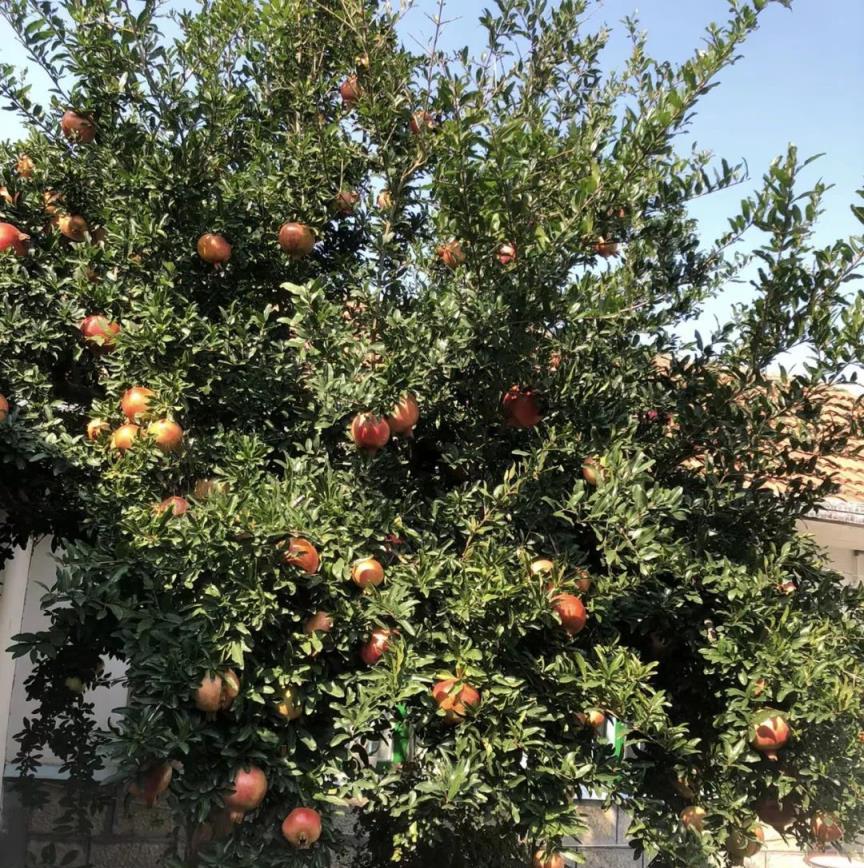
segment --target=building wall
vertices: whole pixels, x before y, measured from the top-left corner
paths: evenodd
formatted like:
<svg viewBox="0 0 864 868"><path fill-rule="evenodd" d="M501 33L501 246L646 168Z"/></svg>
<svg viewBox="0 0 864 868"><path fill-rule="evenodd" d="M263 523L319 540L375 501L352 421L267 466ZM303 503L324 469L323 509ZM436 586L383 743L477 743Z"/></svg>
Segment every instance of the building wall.
<svg viewBox="0 0 864 868"><path fill-rule="evenodd" d="M119 791L108 797L105 806L93 815L93 830L86 835L66 828L61 821L67 796L56 756L45 756L42 787L45 803L40 808L26 807L14 785L14 770L8 764L18 750L14 737L29 709L24 684L31 667L25 658L14 663L8 655L0 656L0 746L6 745L5 787L0 792L0 867L21 868L64 864L72 868L158 868L177 834L164 810L144 808ZM20 552L5 568L0 596L0 641L5 649L15 633L37 631L46 621L38 606L45 587L54 581L56 562L48 541L42 541L29 550ZM590 829L582 843L586 868L640 868L644 862L634 860L626 838L627 818L615 809L604 809L599 801L585 801L582 806ZM828 550L832 562L850 583L864 581L864 529L814 521L802 523L802 532L809 533ZM747 868L803 868L810 863L788 843L766 827L767 844L762 853L746 862ZM125 689L118 684L87 693L88 701L94 701L96 718L104 725L108 723L112 710L125 704ZM113 674L118 678L123 674L118 668Z"/></svg>

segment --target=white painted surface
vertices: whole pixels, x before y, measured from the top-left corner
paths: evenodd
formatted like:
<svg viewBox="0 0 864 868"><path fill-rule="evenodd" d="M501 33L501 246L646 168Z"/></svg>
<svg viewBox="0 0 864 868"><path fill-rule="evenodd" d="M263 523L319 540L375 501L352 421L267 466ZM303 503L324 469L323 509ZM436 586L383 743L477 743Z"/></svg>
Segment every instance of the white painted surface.
<svg viewBox="0 0 864 868"><path fill-rule="evenodd" d="M50 541L45 539L33 548L29 566L29 577L26 583L26 595L18 628L13 632L36 632L48 625L50 619L41 611L40 602L47 589L53 586L56 579L57 563L56 554L51 551ZM21 730L23 720L37 704L26 699L25 681L32 671L32 666L28 658L20 658L15 668L8 715L1 715L8 722L1 745L5 744L5 774L12 777L17 773L7 765L15 758L18 746L13 736ZM117 684L109 688L101 688L86 691L85 700L94 703L94 718L100 726L106 726L113 710L125 704L127 692L124 686ZM57 778L61 761L46 749L43 761L43 775L47 778ZM116 661L105 661L107 674L114 679L122 677L122 669ZM9 646L7 641L2 650Z"/></svg>
<svg viewBox="0 0 864 868"><path fill-rule="evenodd" d="M28 582L31 548L29 544L26 549L16 549L11 560L6 563L2 573L2 590L0 590L0 746L5 745L11 717L8 711L11 707L16 665L11 656L4 651L11 643L12 637L20 632ZM2 813L2 781L0 781L0 813Z"/></svg>

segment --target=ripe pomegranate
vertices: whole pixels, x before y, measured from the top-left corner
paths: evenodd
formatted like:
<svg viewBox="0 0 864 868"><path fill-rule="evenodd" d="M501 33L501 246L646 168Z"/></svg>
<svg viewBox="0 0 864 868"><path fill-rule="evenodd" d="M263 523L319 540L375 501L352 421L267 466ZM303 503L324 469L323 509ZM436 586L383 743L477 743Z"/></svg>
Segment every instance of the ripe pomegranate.
<svg viewBox="0 0 864 868"><path fill-rule="evenodd" d="M506 241L499 246L496 255L499 263L504 266L508 265L517 260L517 250L515 244Z"/></svg>
<svg viewBox="0 0 864 868"><path fill-rule="evenodd" d="M251 766L247 769L238 769L234 775L233 788L224 798L224 806L230 810L246 812L251 811L258 807L264 799L268 788L268 782L265 774L259 767Z"/></svg>
<svg viewBox="0 0 864 868"><path fill-rule="evenodd" d="M553 597L553 610L558 616L565 631L572 636L578 634L585 626L587 619L587 612L581 599L577 596L567 593L563 593Z"/></svg>
<svg viewBox="0 0 864 868"><path fill-rule="evenodd" d="M387 420L370 413L361 413L354 417L350 426L349 433L351 438L358 448L371 454L375 454L388 442L391 432Z"/></svg>
<svg viewBox="0 0 864 868"><path fill-rule="evenodd" d="M10 406L7 399L4 395L0 394L0 423L4 422L8 415Z"/></svg>
<svg viewBox="0 0 864 868"><path fill-rule="evenodd" d="M408 391L400 399L386 418L387 423L392 434L409 437L413 436L413 430L419 419L419 407L414 393Z"/></svg>
<svg viewBox="0 0 864 868"><path fill-rule="evenodd" d="M811 819L810 827L811 833L816 841L822 846L840 841L844 835L844 830L833 815L821 812L817 812Z"/></svg>
<svg viewBox="0 0 864 868"><path fill-rule="evenodd" d="M29 247L29 236L12 224L5 222L0 222L0 253L11 248L16 255L22 257L26 255Z"/></svg>
<svg viewBox="0 0 864 868"><path fill-rule="evenodd" d="M602 475L602 467L598 459L594 457L588 457L583 460L581 470L584 481L590 486L596 487Z"/></svg>
<svg viewBox="0 0 864 868"><path fill-rule="evenodd" d="M559 853L546 852L539 850L535 852L532 861L532 868L565 868L565 861L563 856Z"/></svg>
<svg viewBox="0 0 864 868"><path fill-rule="evenodd" d="M436 253L440 260L450 269L455 269L464 264L466 260L466 256L460 243L456 240L452 240L444 244L440 245L436 248Z"/></svg>
<svg viewBox="0 0 864 868"><path fill-rule="evenodd" d="M513 427L528 428L536 425L540 422L541 417L533 389L514 385L503 395L502 402L503 413L508 426Z"/></svg>
<svg viewBox="0 0 864 868"><path fill-rule="evenodd" d="M125 391L121 399L120 405L122 413L129 419L134 419L139 416L143 416L148 413L150 401L154 394L149 388L136 386Z"/></svg>
<svg viewBox="0 0 864 868"><path fill-rule="evenodd" d="M175 452L179 450L182 445L183 439L183 429L177 423L172 420L166 419L160 419L150 424L147 431L148 436L152 438L154 442L161 451L165 453Z"/></svg>
<svg viewBox="0 0 864 868"><path fill-rule="evenodd" d="M339 91L343 104L347 106L352 106L359 100L362 90L360 86L356 75L351 75L340 84Z"/></svg>
<svg viewBox="0 0 864 868"><path fill-rule="evenodd" d="M194 693L194 703L197 709L206 713L214 713L218 711L226 711L230 708L240 691L240 678L231 668L213 675L206 674L201 680Z"/></svg>
<svg viewBox="0 0 864 868"><path fill-rule="evenodd" d="M780 712L773 709L762 709L755 713L751 721L750 730L750 744L756 750L762 753L768 759L774 761L778 759L778 751L787 745L790 735L790 729L784 715Z"/></svg>
<svg viewBox="0 0 864 868"><path fill-rule="evenodd" d="M375 559L370 557L366 557L356 561L352 566L352 571L351 575L352 579L357 586L364 589L370 586L378 587L384 580L385 575L383 566Z"/></svg>
<svg viewBox="0 0 864 868"><path fill-rule="evenodd" d="M437 125L434 117L429 111L419 110L412 114L409 125L411 133L416 136L434 130Z"/></svg>
<svg viewBox="0 0 864 868"><path fill-rule="evenodd" d="M71 110L67 110L63 115L60 123L61 129L66 138L80 143L89 144L95 139L96 133L96 128L91 116L87 115L83 115Z"/></svg>
<svg viewBox="0 0 864 868"><path fill-rule="evenodd" d="M232 246L221 234L215 233L205 233L199 237L196 247L199 257L207 263L215 266L219 266L229 261L232 253Z"/></svg>
<svg viewBox="0 0 864 868"><path fill-rule="evenodd" d="M89 232L89 227L87 222L82 216L78 215L60 214L53 218L52 223L60 232L66 238L74 242L81 242L85 240Z"/></svg>
<svg viewBox="0 0 864 868"><path fill-rule="evenodd" d="M211 495L224 493L228 490L228 486L225 481L212 479L198 479L195 484L193 490L194 497L199 500L207 500Z"/></svg>
<svg viewBox="0 0 864 868"><path fill-rule="evenodd" d="M302 704L302 698L297 687L290 685L282 689L280 700L277 706L277 713L284 718L291 721L295 720L301 717L303 713Z"/></svg>
<svg viewBox="0 0 864 868"><path fill-rule="evenodd" d="M288 543L287 548L282 555L282 559L285 564L293 566L305 573L310 574L317 574L320 564L320 559L316 548L311 542L303 538L291 538Z"/></svg>
<svg viewBox="0 0 864 868"><path fill-rule="evenodd" d="M781 801L771 797L762 797L754 806L755 812L760 820L781 833L795 821L797 813L797 800L788 794Z"/></svg>
<svg viewBox="0 0 864 868"><path fill-rule="evenodd" d="M105 433L109 430L109 424L104 420L96 418L89 421L86 426L86 439L92 442L97 440Z"/></svg>
<svg viewBox="0 0 864 868"><path fill-rule="evenodd" d="M109 352L115 347L116 337L122 330L119 324L110 320L103 315L90 315L81 321L79 328L85 340L92 349Z"/></svg>
<svg viewBox="0 0 864 868"><path fill-rule="evenodd" d="M360 200L359 194L353 190L342 190L335 196L333 206L337 213L343 216L350 216L355 210Z"/></svg>
<svg viewBox="0 0 864 868"><path fill-rule="evenodd" d="M698 834L702 833L704 825L704 819L706 812L704 808L697 806L691 806L686 808L681 812L680 817L682 824L687 828Z"/></svg>
<svg viewBox="0 0 864 868"><path fill-rule="evenodd" d="M579 568L577 571L577 577L575 581L575 586L577 590L586 595L592 588L593 582L588 571L583 568Z"/></svg>
<svg viewBox="0 0 864 868"><path fill-rule="evenodd" d="M480 705L481 699L479 692L472 686L466 682L462 682L458 689L453 689L458 681L454 678L449 678L436 683L432 690L432 695L439 708L444 711L444 722L449 725L455 725L463 721L468 712L476 713Z"/></svg>
<svg viewBox="0 0 864 868"><path fill-rule="evenodd" d="M153 766L141 773L130 787L130 793L136 798L142 799L148 807L153 807L161 794L167 790L171 782L173 774L173 766L168 763L162 763Z"/></svg>
<svg viewBox="0 0 864 868"><path fill-rule="evenodd" d="M185 498L178 496L170 496L154 506L154 511L160 514L170 511L172 517L178 517L183 515L189 510L189 503Z"/></svg>
<svg viewBox="0 0 864 868"><path fill-rule="evenodd" d="M219 710L221 702L222 688L222 682L221 675L205 675L202 679L194 694L194 702L197 709L207 713L214 713Z"/></svg>
<svg viewBox="0 0 864 868"><path fill-rule="evenodd" d="M282 833L286 840L294 847L300 849L308 849L317 842L320 837L322 829L321 816L316 810L302 807L293 809L284 820L281 827Z"/></svg>
<svg viewBox="0 0 864 868"><path fill-rule="evenodd" d="M16 173L22 178L28 179L32 177L35 171L35 165L32 159L26 155L20 155L17 160L16 165Z"/></svg>
<svg viewBox="0 0 864 868"><path fill-rule="evenodd" d="M741 864L744 858L750 858L758 853L765 841L765 836L762 828L758 823L754 823L749 830L733 830L729 835L726 842L726 849L734 864Z"/></svg>
<svg viewBox="0 0 864 868"><path fill-rule="evenodd" d="M360 654L363 662L371 666L378 662L388 648L392 631L389 629L380 627L373 630L368 641L361 647Z"/></svg>
<svg viewBox="0 0 864 868"><path fill-rule="evenodd" d="M140 431L139 426L133 423L128 423L121 426L113 431L111 437L111 447L117 449L122 452L124 452L131 448Z"/></svg>
<svg viewBox="0 0 864 868"><path fill-rule="evenodd" d="M316 242L315 234L311 228L305 224L294 222L286 222L280 229L278 238L280 246L285 253L294 258L303 258L311 252Z"/></svg>
<svg viewBox="0 0 864 868"><path fill-rule="evenodd" d="M546 574L554 572L555 566L553 560L542 558L536 560L531 563L529 568L532 575L538 576L536 575Z"/></svg>
<svg viewBox="0 0 864 868"><path fill-rule="evenodd" d="M576 720L580 725L593 728L596 732L600 732L604 730L606 725L607 719L605 713L598 709L591 709L586 712L576 714Z"/></svg>
<svg viewBox="0 0 864 868"><path fill-rule="evenodd" d="M58 191L51 189L47 189L42 192L43 210L50 215L56 215L60 213L60 205L63 201L63 197Z"/></svg>
<svg viewBox="0 0 864 868"><path fill-rule="evenodd" d="M227 669L221 673L222 683L220 706L220 710L227 711L231 706L239 694L241 683L239 677L233 669Z"/></svg>
<svg viewBox="0 0 864 868"><path fill-rule="evenodd" d="M604 258L608 258L616 256L619 250L619 246L617 242L606 240L601 236L600 236L594 246L595 253Z"/></svg>
<svg viewBox="0 0 864 868"><path fill-rule="evenodd" d="M333 627L333 620L330 614L322 610L317 611L304 622L303 629L305 634L309 635L316 632L329 633Z"/></svg>

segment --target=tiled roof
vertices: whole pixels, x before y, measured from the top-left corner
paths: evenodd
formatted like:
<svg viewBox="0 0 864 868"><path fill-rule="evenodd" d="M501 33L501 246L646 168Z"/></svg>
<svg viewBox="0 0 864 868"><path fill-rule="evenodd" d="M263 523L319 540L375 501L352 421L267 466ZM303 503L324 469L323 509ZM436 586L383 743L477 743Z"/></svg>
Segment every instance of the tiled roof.
<svg viewBox="0 0 864 868"><path fill-rule="evenodd" d="M831 499L848 503L860 504L864 510L864 439L853 439L842 453L820 457L817 461L817 475L830 477L841 488ZM827 414L837 420L848 420L850 426L853 419L864 420L864 396L856 395L849 391L832 388L829 401L822 415Z"/></svg>

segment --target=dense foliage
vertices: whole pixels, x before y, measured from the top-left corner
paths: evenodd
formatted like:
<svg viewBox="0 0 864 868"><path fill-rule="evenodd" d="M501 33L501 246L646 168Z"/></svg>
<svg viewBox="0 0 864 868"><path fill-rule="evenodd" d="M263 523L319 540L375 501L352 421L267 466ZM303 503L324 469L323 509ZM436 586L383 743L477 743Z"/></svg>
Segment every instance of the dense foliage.
<svg viewBox="0 0 864 868"><path fill-rule="evenodd" d="M13 68L0 66L0 92L28 123L27 139L0 146L1 218L30 237L12 236L0 260L0 388L11 408L0 428L5 543L50 532L64 551L46 633L20 637L15 650L38 664L29 688L40 704L20 738L25 773L46 744L67 760L76 781L111 763L139 797L169 805L186 831L175 863L228 866L326 865L343 844L337 814L353 807L369 836L354 864L525 865L537 850L564 850L584 829L577 797L593 790L633 813L632 844L664 867L727 863L746 849L755 814L781 798L798 843L836 837L810 821L817 812L834 815L849 840L864 826L864 593L846 588L795 524L833 490L814 470L816 457L844 448L856 425L823 410L864 352L864 301L849 282L862 258L862 238L815 249L811 238L824 188L801 192L795 150L774 164L714 245L701 245L687 202L740 182L743 170L675 146L696 104L757 24L766 0L731 2L729 19L680 67L651 60L634 21L627 68L604 74L600 59L609 34L583 24L590 0L502 0L483 20L489 47L485 57L414 56L399 45L394 14L354 0L219 0L169 16L151 0L63 0L58 5L0 0L0 8L53 86L50 106L37 105ZM753 298L710 336L685 344L679 326L750 266ZM125 662L130 698L110 733L92 726L88 696L109 656ZM298 806L321 814L322 838L308 850L292 848L279 825ZM263 770L269 787L260 806L231 789L237 770ZM768 377L779 355L807 344L810 362L792 375ZM396 762L377 762L369 743L396 732ZM618 721L617 745L585 719L592 709ZM136 385L153 391L137 412L120 398ZM751 747L755 718L781 748Z"/></svg>

